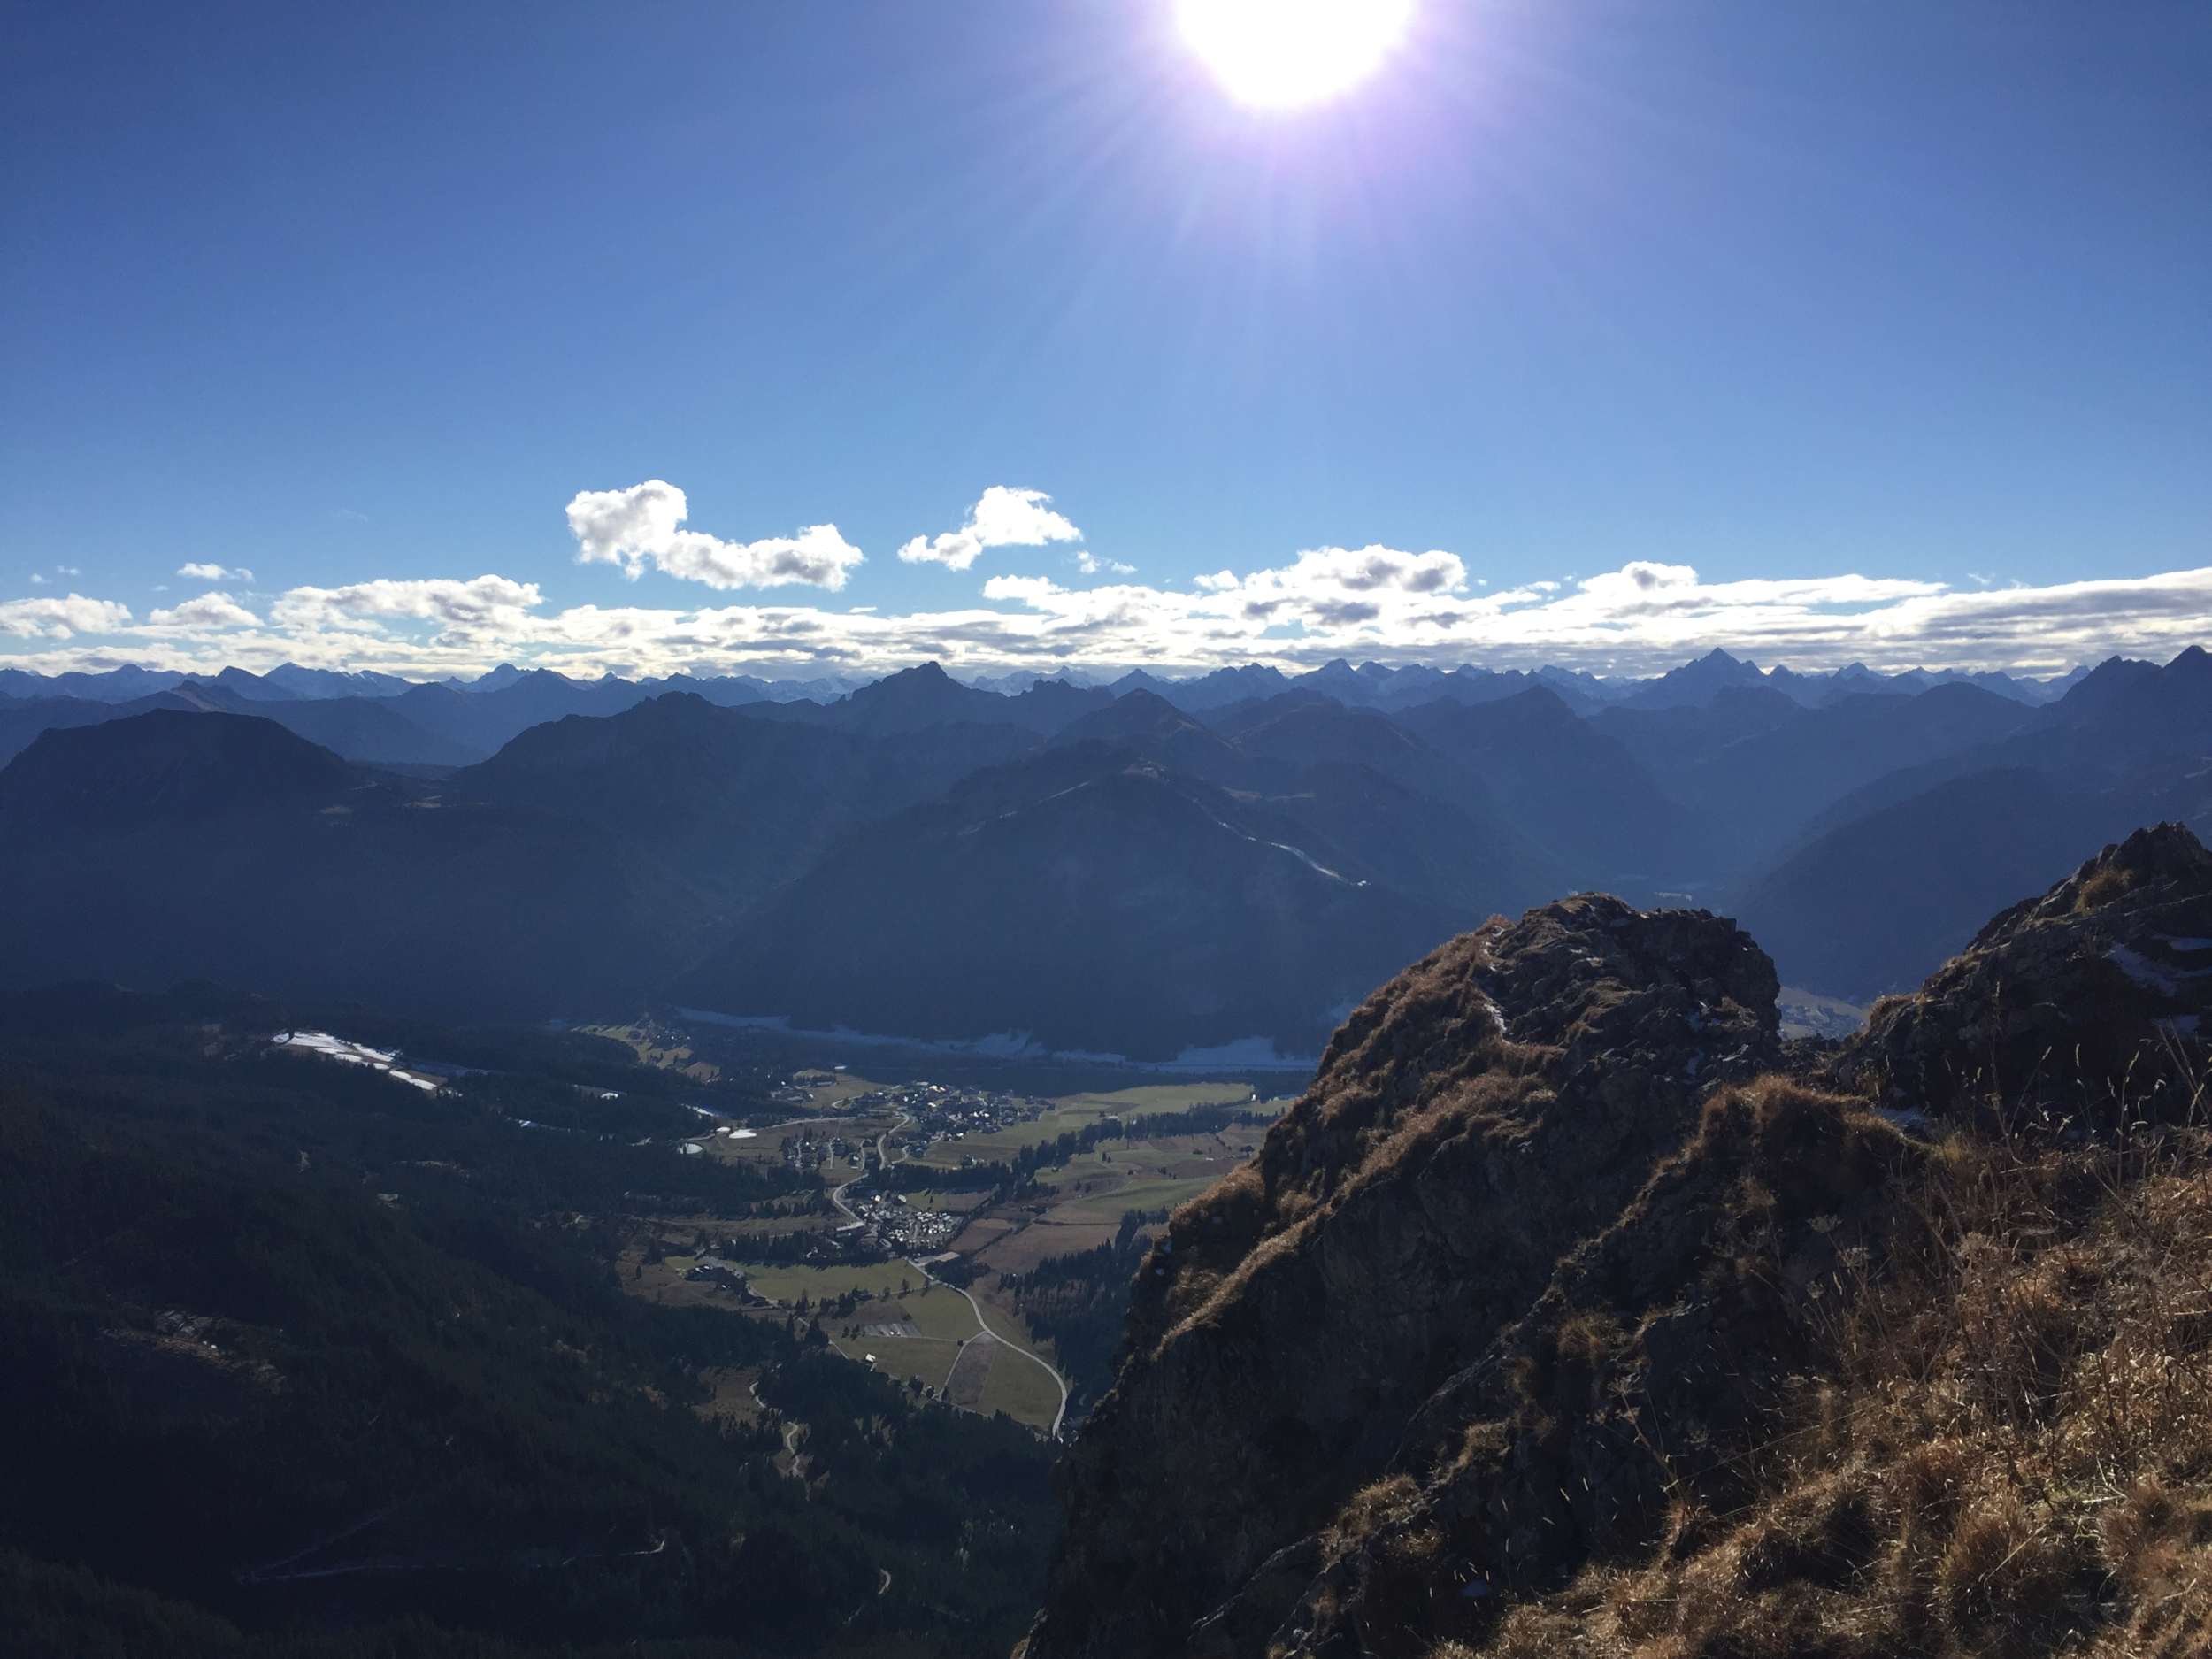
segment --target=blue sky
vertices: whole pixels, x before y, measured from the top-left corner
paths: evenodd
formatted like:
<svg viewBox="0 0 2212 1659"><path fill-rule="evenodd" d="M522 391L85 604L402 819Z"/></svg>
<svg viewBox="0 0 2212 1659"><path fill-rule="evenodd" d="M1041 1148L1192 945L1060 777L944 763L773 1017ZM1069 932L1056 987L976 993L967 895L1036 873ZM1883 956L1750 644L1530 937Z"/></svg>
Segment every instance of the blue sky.
<svg viewBox="0 0 2212 1659"><path fill-rule="evenodd" d="M1167 0L758 4L390 7L30 5L13 10L0 123L7 179L0 453L0 655L444 663L546 651L592 666L797 657L1144 657L1151 633L1178 662L1326 651L1501 660L1521 651L1620 666L1709 641L1814 662L1890 651L2008 659L2202 634L2212 580L2112 600L2113 585L2212 565L2212 7L1428 1L1379 74L1336 103L1287 113L1241 109L1186 49ZM580 564L567 504L661 479L685 493L689 528L743 545L826 524L865 556L839 587L713 588L647 559ZM989 549L966 570L897 557L909 539L952 532L990 486L1043 490L1080 539ZM1979 634L1813 624L2018 586L2078 595ZM1620 592L1694 591L1656 631L1617 605L1509 626L1632 567ZM1224 609L1166 601L1213 572L1287 602L1254 634ZM981 624L765 626L735 609L847 612L886 618L1023 618L1005 639ZM149 621L208 585L177 577L185 563L219 565L234 616ZM1402 554L1373 616L1363 588L1331 549ZM534 595L432 593L490 575ZM284 600L385 584L384 599ZM64 593L130 613L60 611ZM1302 611L1317 579L1338 609Z"/></svg>

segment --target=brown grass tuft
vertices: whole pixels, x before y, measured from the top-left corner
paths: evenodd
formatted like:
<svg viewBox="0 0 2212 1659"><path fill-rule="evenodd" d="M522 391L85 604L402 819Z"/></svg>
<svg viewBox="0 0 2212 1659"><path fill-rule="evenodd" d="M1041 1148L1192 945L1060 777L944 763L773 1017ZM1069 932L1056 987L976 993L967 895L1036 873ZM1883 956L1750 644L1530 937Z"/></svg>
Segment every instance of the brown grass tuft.
<svg viewBox="0 0 2212 1659"><path fill-rule="evenodd" d="M1391 1521L1409 1512L1419 1496L1419 1487L1411 1478L1402 1474L1374 1481L1354 1494L1327 1531L1326 1540L1332 1554L1345 1553L1360 1546Z"/></svg>
<svg viewBox="0 0 2212 1659"><path fill-rule="evenodd" d="M1505 1659L1578 1653L1598 1659L1922 1655L1931 1659L2013 1659L2062 1652L2104 1659L2212 1659L2212 1139L2194 1129L2154 1131L2107 1144L1961 1138L1889 1164L1878 1207L1892 1225L1808 1312L1825 1359L1800 1381L1755 1457L1755 1494L1717 1527L1684 1489L1658 1548L1641 1562L1592 1563L1570 1586L1512 1606L1471 1653ZM1832 1165L1869 1131L1858 1109L1786 1085L1724 1094L1709 1106L1700 1136L1713 1156L1753 1145L1788 1161L1824 1157L1831 1166L1795 1175L1758 1155L1743 1159L1742 1191L1807 1220L1792 1182L1816 1196L1871 1178ZM1554 1347L1523 1356L1520 1387L1563 1420L1579 1368L1601 1368L1621 1335L1601 1318L1566 1320Z"/></svg>
<svg viewBox="0 0 2212 1659"><path fill-rule="evenodd" d="M2124 896L2134 885L2132 877L2125 871L2112 865L2098 872L2083 881L2077 891L2074 908L2077 913L2084 913L2116 901Z"/></svg>

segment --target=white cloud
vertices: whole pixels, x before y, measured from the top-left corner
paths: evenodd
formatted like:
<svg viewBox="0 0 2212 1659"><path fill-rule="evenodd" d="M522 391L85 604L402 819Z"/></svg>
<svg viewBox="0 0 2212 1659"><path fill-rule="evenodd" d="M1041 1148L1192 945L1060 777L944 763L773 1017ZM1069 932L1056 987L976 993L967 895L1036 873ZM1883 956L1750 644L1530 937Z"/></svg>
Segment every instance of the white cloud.
<svg viewBox="0 0 2212 1659"><path fill-rule="evenodd" d="M66 595L0 602L0 634L59 641L71 639L79 634L100 634L114 633L130 622L129 609L118 603L89 598L73 593Z"/></svg>
<svg viewBox="0 0 2212 1659"><path fill-rule="evenodd" d="M300 630L372 628L383 618L433 622L466 637L508 638L526 632L533 623L529 613L543 603L538 586L487 573L473 579L381 580L333 588L304 586L288 590L273 605L272 619L279 627Z"/></svg>
<svg viewBox="0 0 2212 1659"><path fill-rule="evenodd" d="M932 537L917 536L900 547L897 557L907 563L937 563L957 572L970 569L984 549L1003 546L1035 546L1082 540L1082 533L1064 517L1048 507L1051 497L1043 491L994 485L985 490L961 528Z"/></svg>
<svg viewBox="0 0 2212 1659"><path fill-rule="evenodd" d="M30 573L29 578L30 583L35 586L42 586L47 584L47 578L42 573L35 572Z"/></svg>
<svg viewBox="0 0 2212 1659"><path fill-rule="evenodd" d="M192 630L204 630L259 626L260 618L222 591L211 591L188 599L177 606L153 611L147 618L149 626Z"/></svg>
<svg viewBox="0 0 2212 1659"><path fill-rule="evenodd" d="M649 565L676 577L722 589L805 584L833 590L843 588L852 568L864 561L862 550L846 541L832 523L806 526L793 536L737 543L680 527L688 515L685 492L664 480L652 480L626 489L579 492L566 507L568 525L578 543L579 562L615 564L634 581Z"/></svg>
<svg viewBox="0 0 2212 1659"><path fill-rule="evenodd" d="M232 580L250 583L254 580L253 572L242 567L227 568L219 564L198 562L188 562L179 568L175 574L191 580L211 581Z"/></svg>
<svg viewBox="0 0 2212 1659"><path fill-rule="evenodd" d="M1171 588L1135 580L1132 567L1075 546L1062 556L1089 584L1070 587L1042 574L995 573L964 607L906 614L755 603L687 608L578 605L548 614L539 586L498 575L296 587L274 599L264 621L227 590L204 593L134 624L126 607L72 594L0 603L0 631L50 644L12 662L53 670L99 657L193 671L297 662L434 677L516 660L582 673L882 672L933 657L967 672L1150 665L1194 670L1251 661L1308 666L1338 655L1402 662L1562 666L1630 675L1654 672L1717 646L1768 665L2006 668L2043 672L2118 652L2156 657L2212 636L2212 569L2029 588L1975 588L1857 573L1709 582L1690 564L1634 559L1612 571L1493 589L1454 552L1371 546L1309 548L1269 568L1215 571ZM630 489L579 494L567 507L581 561L612 564L633 577L651 567L723 589L806 583L839 589L863 557L826 525L784 540L738 545L683 528L688 503L674 486L651 480ZM902 549L902 556L965 570L986 548L1081 540L1041 492L994 487L958 531ZM90 634L109 641L50 648ZM220 567L186 565L195 580Z"/></svg>

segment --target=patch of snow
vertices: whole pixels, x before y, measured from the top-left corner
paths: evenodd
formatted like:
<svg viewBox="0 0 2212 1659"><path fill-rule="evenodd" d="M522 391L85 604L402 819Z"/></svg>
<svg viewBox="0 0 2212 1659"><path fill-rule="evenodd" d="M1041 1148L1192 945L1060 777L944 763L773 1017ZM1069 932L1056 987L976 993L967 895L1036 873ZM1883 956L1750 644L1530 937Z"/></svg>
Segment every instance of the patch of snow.
<svg viewBox="0 0 2212 1659"><path fill-rule="evenodd" d="M1363 887L1368 885L1364 879L1356 881L1321 864L1302 849L1291 844L1266 841L1240 830L1223 820L1215 818L1217 826L1252 844L1266 846L1286 852L1311 870L1326 879L1349 887Z"/></svg>
<svg viewBox="0 0 2212 1659"><path fill-rule="evenodd" d="M280 1046L293 1046L352 1063L388 1067L396 1062L396 1052L379 1050L323 1032L307 1031L284 1033L275 1040Z"/></svg>
<svg viewBox="0 0 2212 1659"><path fill-rule="evenodd" d="M680 1149L683 1156L703 1156L703 1147L698 1143L684 1142Z"/></svg>
<svg viewBox="0 0 2212 1659"><path fill-rule="evenodd" d="M2116 944L2107 952L2107 957L2131 980L2170 997L2178 994L2178 985L2174 977L2129 947Z"/></svg>
<svg viewBox="0 0 2212 1659"><path fill-rule="evenodd" d="M274 1040L277 1046L295 1048L346 1064L363 1065L426 1092L434 1092L442 1087L439 1078L424 1075L401 1067L396 1052L380 1050L322 1032L296 1031L282 1033Z"/></svg>

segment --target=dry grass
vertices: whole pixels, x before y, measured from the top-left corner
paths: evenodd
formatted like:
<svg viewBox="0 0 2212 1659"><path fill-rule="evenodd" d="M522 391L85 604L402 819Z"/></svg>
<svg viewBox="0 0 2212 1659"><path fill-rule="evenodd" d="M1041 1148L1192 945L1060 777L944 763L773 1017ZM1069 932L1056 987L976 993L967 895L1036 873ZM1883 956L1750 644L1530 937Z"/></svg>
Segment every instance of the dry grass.
<svg viewBox="0 0 2212 1659"><path fill-rule="evenodd" d="M1603 1659L1926 1655L1940 1659L2013 1659L2046 1653L2151 1659L2212 1655L2212 1137L2192 1126L2101 1145L1955 1141L1896 1192L1901 1223L1878 1261L1855 1255L1809 1309L1831 1363L1793 1387L1790 1413L1765 1448L1755 1501L1728 1516L1706 1515L1686 1488L1656 1557L1639 1566L1592 1566L1564 1591L1517 1607L1479 1648L1445 1643L1432 1659L1532 1659L1566 1652Z"/></svg>
<svg viewBox="0 0 2212 1659"><path fill-rule="evenodd" d="M2075 913L2085 913L2123 897L2135 883L2132 877L2125 869L2111 864L2083 880L2077 893L2074 907Z"/></svg>

